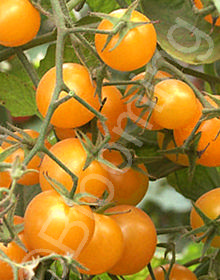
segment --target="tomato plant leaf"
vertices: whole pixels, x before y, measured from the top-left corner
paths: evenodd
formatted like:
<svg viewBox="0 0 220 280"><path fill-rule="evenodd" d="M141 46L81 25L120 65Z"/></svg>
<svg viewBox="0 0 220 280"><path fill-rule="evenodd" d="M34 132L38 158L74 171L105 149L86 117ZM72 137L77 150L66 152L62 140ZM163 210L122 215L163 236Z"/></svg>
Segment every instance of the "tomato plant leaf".
<svg viewBox="0 0 220 280"><path fill-rule="evenodd" d="M196 166L193 178L189 177L189 172L188 168L187 168L180 170L168 175L167 179L169 184L176 189L176 190L187 198L189 198L195 201L197 199L203 194L208 191L215 188L218 188L220 184L220 173L218 173L217 169L212 167Z"/></svg>
<svg viewBox="0 0 220 280"><path fill-rule="evenodd" d="M145 14L152 20L159 20L159 23L155 25L156 30L159 43L164 50L173 57L190 64L198 64L211 63L218 60L220 57L220 44L219 27L215 26L212 32L211 31L212 26L202 18L197 17L193 11L193 10L191 1L185 0L181 1L177 0L169 1L171 0L141 0L141 4Z"/></svg>
<svg viewBox="0 0 220 280"><path fill-rule="evenodd" d="M87 2L92 11L97 11L107 13L111 12L111 11L116 9L119 8L119 4L118 6L117 1L101 0L95 0L97 1L92 0L88 0Z"/></svg>
<svg viewBox="0 0 220 280"><path fill-rule="evenodd" d="M213 0L214 4L217 9L220 15L220 4L219 0Z"/></svg>
<svg viewBox="0 0 220 280"><path fill-rule="evenodd" d="M37 109L34 92L34 89L29 85L20 79L13 75L10 75L6 73L0 73L0 103L10 111L13 116L24 116L37 114Z"/></svg>

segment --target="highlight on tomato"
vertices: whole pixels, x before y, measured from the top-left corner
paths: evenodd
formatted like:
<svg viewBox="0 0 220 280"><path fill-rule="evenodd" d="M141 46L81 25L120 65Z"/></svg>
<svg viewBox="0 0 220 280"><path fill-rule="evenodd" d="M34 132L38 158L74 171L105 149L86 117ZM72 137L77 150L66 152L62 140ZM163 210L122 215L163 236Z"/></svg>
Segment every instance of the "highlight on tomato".
<svg viewBox="0 0 220 280"><path fill-rule="evenodd" d="M121 257L117 263L109 270L109 273L117 275L128 275L136 273L143 269L151 260L154 254L156 248L157 238L156 230L154 225L151 219L145 212L138 208L133 206L125 205L118 205L107 210L106 213L112 213L111 218L115 220L120 227L124 238L124 249Z"/></svg>
<svg viewBox="0 0 220 280"><path fill-rule="evenodd" d="M209 218L213 220L220 216L220 188L215 188L205 193L196 200L195 205ZM192 229L195 229L200 227L204 225L204 223L202 219L193 207L190 214L190 222ZM214 238L211 243L211 246L218 248L220 248L220 237L218 233L217 234ZM201 236L202 233L199 233L198 236ZM206 238L201 241L205 242Z"/></svg>
<svg viewBox="0 0 220 280"><path fill-rule="evenodd" d="M83 170L86 160L87 154L78 138L69 138L56 143L56 144L51 147L50 152L62 162L68 168L78 177L78 182L77 186L76 193L84 193L86 192L100 198L104 192L107 188L108 178L108 173L97 160L92 161L90 165L84 170ZM73 181L70 175L59 166L56 162L52 160L49 156L45 155L42 161L40 168L40 174L39 176L40 186L43 191L47 190L52 189L51 184L47 181L46 175L62 184L66 189L70 191L73 186ZM84 197L88 202L89 198Z"/></svg>
<svg viewBox="0 0 220 280"><path fill-rule="evenodd" d="M120 91L114 86L103 86L102 89L102 99L104 102L101 112L107 119L105 123L107 125L111 138L110 140L114 142L118 140L122 135L125 129L127 122L127 118L126 107L122 99L122 95ZM98 120L98 127L101 132L104 133L104 131L101 123Z"/></svg>
<svg viewBox="0 0 220 280"><path fill-rule="evenodd" d="M172 267L169 276L169 280L197 280L197 278L195 274L189 269L186 267L182 265L178 264L175 263ZM165 280L165 272L168 272L168 270L170 266L170 264L165 264L165 265L158 267L156 267L153 271L154 275L156 280ZM152 280L152 278L150 275L145 279L148 280Z"/></svg>
<svg viewBox="0 0 220 280"><path fill-rule="evenodd" d="M92 107L98 110L100 105L99 104L98 97L94 96L95 88L92 81L89 73L87 69L82 65L75 63L63 63L63 76L64 82L68 88L85 101ZM58 127L65 128L73 128L81 126L85 124L91 120L95 115L79 102L73 98L72 98L58 106L55 110L51 119L51 124ZM53 67L45 73L41 79L37 88L36 95L36 100L38 109L43 116L45 117L47 113L52 97L55 88L56 80L56 69L57 68ZM69 93L62 91L59 96L59 99L66 97Z"/></svg>
<svg viewBox="0 0 220 280"><path fill-rule="evenodd" d="M31 3L29 0L1 0L0 3L0 44L9 47L15 47L20 46L27 43L33 39L37 34L39 30L40 26L40 20L41 22L40 14L37 10Z"/></svg>
<svg viewBox="0 0 220 280"><path fill-rule="evenodd" d="M27 165L27 169L33 169L37 171L32 171L24 174L17 182L18 183L24 185L28 185L26 186L37 184L39 181L39 170L42 158L43 155L41 153L37 153L31 160ZM26 144L21 144L21 147L5 159L5 162L10 163L14 162L14 161L17 156L19 157L21 161L23 161L25 156L25 153L29 151L30 147ZM10 173L7 171L3 171L5 172L0 172L0 187L4 187L9 188L10 185L12 181L11 178ZM31 138L36 140L38 138L39 134L38 132L31 129L24 129L24 132L28 134ZM2 149L5 149L11 146L13 144L7 143L6 141L2 143ZM19 142L11 136L7 136L7 140L15 141L15 144ZM22 138L24 137L18 132L15 132L14 134ZM50 148L50 145L46 140L46 146Z"/></svg>
<svg viewBox="0 0 220 280"><path fill-rule="evenodd" d="M108 36L109 35L104 34L100 34L96 33L95 38L95 45L97 52L103 61L109 66L114 69L121 71L131 71L139 68L143 66L149 62L155 52L157 40L156 33L155 29L152 23L147 23L151 21L146 17L146 16L135 10L133 10L130 19L131 22L141 22L145 23L129 30L118 46L117 43L120 36L117 34L112 37L110 41L104 49ZM107 30L111 31L113 29L113 25L108 19L103 19L99 25L97 30ZM122 17L127 9L120 9L112 12L108 15L118 18Z"/></svg>
<svg viewBox="0 0 220 280"><path fill-rule="evenodd" d="M194 117L198 109L198 105L196 97L192 89L184 82L180 80L172 79L161 80L155 87L154 90L155 106L153 110L152 116L155 122L159 125L164 128L171 129L175 129L183 127L187 125Z"/></svg>
<svg viewBox="0 0 220 280"><path fill-rule="evenodd" d="M6 246L4 244L0 242L0 250L4 252L7 256L8 258L17 263L22 263L26 256L27 256L27 252L24 250L17 244L13 241ZM7 263L2 260L0 260L0 279L3 280L10 280L14 279L12 267ZM14 216L14 225L21 224L25 221L23 218L19 216ZM18 235L23 244L26 245L26 242L24 237L24 233L22 230ZM19 275L23 274L23 270L19 270ZM21 278L20 278L18 279L23 279Z"/></svg>
<svg viewBox="0 0 220 280"><path fill-rule="evenodd" d="M115 264L120 258L122 254L124 246L124 242L122 232L119 226L111 217L112 216L107 216L102 214L94 213L95 225L95 229L92 238L87 246L79 255L77 259L81 264L87 268L87 270L79 269L81 273L92 275L96 274L100 274L106 272L115 265Z"/></svg>
<svg viewBox="0 0 220 280"><path fill-rule="evenodd" d="M69 253L73 255L73 257L77 257L82 250L86 247L91 239L94 232L95 224L92 211L89 206L75 204L71 205L67 205L63 197L62 197L57 193L51 190L47 191L41 192L31 200L25 212L24 219L24 235L29 248L33 250L39 251L39 255L48 255L54 252L55 253L65 255Z"/></svg>
<svg viewBox="0 0 220 280"><path fill-rule="evenodd" d="M143 163L136 166L132 166L132 159L128 158L127 166L119 170L117 170L107 166L105 167L108 173L108 180L109 178L108 189L109 195L108 200L114 202L118 205L121 204L136 205L142 200L146 193L148 189L149 181L148 173L146 168ZM119 150L108 150L108 149L103 152L103 158L111 163L115 166L118 166L124 162L123 156Z"/></svg>

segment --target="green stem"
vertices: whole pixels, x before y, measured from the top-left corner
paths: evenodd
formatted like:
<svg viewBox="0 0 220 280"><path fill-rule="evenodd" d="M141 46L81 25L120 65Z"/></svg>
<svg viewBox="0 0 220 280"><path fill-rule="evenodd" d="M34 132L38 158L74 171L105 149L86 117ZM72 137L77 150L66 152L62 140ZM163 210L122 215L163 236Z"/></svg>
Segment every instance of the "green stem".
<svg viewBox="0 0 220 280"><path fill-rule="evenodd" d="M149 273L152 279L152 280L156 280L155 275L154 275L152 267L150 263L147 265Z"/></svg>
<svg viewBox="0 0 220 280"><path fill-rule="evenodd" d="M26 71L31 79L35 87L37 87L39 82L39 77L35 69L31 63L29 61L23 51L19 48L15 48L15 51L20 61L24 67Z"/></svg>
<svg viewBox="0 0 220 280"><path fill-rule="evenodd" d="M173 233L184 232L188 229L192 229L191 228L190 226L181 226L177 227L167 228L157 229L157 234L159 235Z"/></svg>

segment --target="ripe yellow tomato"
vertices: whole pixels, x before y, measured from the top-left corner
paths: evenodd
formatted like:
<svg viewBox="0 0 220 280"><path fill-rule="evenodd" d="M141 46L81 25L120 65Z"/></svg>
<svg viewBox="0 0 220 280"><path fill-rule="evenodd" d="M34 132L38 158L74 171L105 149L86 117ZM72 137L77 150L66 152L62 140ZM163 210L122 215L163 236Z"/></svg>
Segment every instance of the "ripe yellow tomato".
<svg viewBox="0 0 220 280"><path fill-rule="evenodd" d="M96 274L100 274L106 272L118 261L122 254L124 247L124 242L122 232L118 224L109 216L101 214L94 213L95 223L95 228L93 236L86 248L82 251L77 259L81 264L85 266L89 270L84 270L80 269L81 273L92 275Z"/></svg>
<svg viewBox="0 0 220 280"><path fill-rule="evenodd" d="M63 77L64 81L70 90L72 90L80 97L89 104L95 109L99 109L99 105L98 96L94 97L95 89L89 73L87 69L83 66L79 64L75 63L65 63L63 66ZM51 120L51 124L58 127L65 128L73 128L81 126L85 124L91 120L95 116L88 109L73 98L72 98L58 106L53 114ZM41 114L45 117L55 88L56 80L56 68L54 67L47 71L41 79L36 92L36 100L38 108ZM68 95L66 92L62 91L59 96L59 99L63 98Z"/></svg>
<svg viewBox="0 0 220 280"><path fill-rule="evenodd" d="M127 118L126 107L122 99L122 95L120 91L114 86L103 86L102 89L102 99L106 101L105 102L102 108L101 112L107 119L106 124L109 130L109 131L111 137L111 141L115 142L116 141L121 137L126 126L127 120ZM103 128L99 120L98 122L98 127L103 133Z"/></svg>
<svg viewBox="0 0 220 280"><path fill-rule="evenodd" d="M133 206L123 205L118 205L107 210L108 213L112 213L117 212L110 217L117 222L121 229L123 234L124 240L124 249L121 257L117 263L108 271L111 273L117 275L127 275L136 273L143 269L151 260L154 254L156 248L157 238L155 226L149 216L143 211Z"/></svg>
<svg viewBox="0 0 220 280"><path fill-rule="evenodd" d="M152 116L155 122L161 126L161 127L169 129L173 129L183 127L189 123L193 119L195 114L198 109L198 105L196 97L193 91L187 84L182 81L174 79L167 79L160 82L155 86L154 91L154 95L156 104L153 110Z"/></svg>
<svg viewBox="0 0 220 280"><path fill-rule="evenodd" d="M16 47L24 44L32 40L37 34L40 27L40 15L38 11L34 7L29 0L1 0L0 3L0 44L5 46L12 47Z"/></svg>
<svg viewBox="0 0 220 280"><path fill-rule="evenodd" d="M71 206L67 205L62 197L57 193L51 190L40 193L34 197L29 204L25 212L24 221L24 235L29 248L32 250L36 250L40 255L47 255L52 253L65 254L69 253L73 255L73 257L77 257L81 251L85 248L91 239L94 231L95 224L92 211L89 206L75 204Z"/></svg>
<svg viewBox="0 0 220 280"><path fill-rule="evenodd" d="M220 188L216 188L212 190L205 193L201 196L199 197L195 203L195 204L205 215L211 219L216 219L220 214ZM190 215L190 223L192 227L192 229L195 229L200 227L204 225L204 223L200 216L199 216L194 208L192 208ZM213 247L220 248L220 236L216 235L212 241L211 244ZM198 236L199 236L203 233L199 233ZM206 239L201 240L204 242L205 240Z"/></svg>
<svg viewBox="0 0 220 280"><path fill-rule="evenodd" d="M183 266L178 264L174 264L172 267L171 272L169 276L169 280L197 280L197 278L195 274L186 267ZM168 264L161 266L154 269L153 272L156 280L165 280L165 275L164 270L167 271L168 271L170 265ZM151 276L150 275L145 279L148 280L152 280Z"/></svg>
<svg viewBox="0 0 220 280"><path fill-rule="evenodd" d="M95 43L96 49L98 53L101 58L106 64L114 69L121 71L131 71L139 68L145 65L152 57L155 51L157 39L155 30L153 24L150 23L141 25L130 30L128 32L118 46L114 48L119 38L118 34L112 37L107 47L103 51L103 47L105 46L108 35L104 34L100 34L96 33L95 38ZM142 22L146 23L151 21L147 17L139 12L134 10L131 15L130 21L135 22ZM109 20L103 19L99 25L97 30L112 30L113 25ZM119 18L125 13L126 9L120 9L112 12L108 15Z"/></svg>
<svg viewBox="0 0 220 280"><path fill-rule="evenodd" d="M22 263L26 259L27 253L18 245L13 241L6 246L3 245L3 243L0 243L0 250L4 252L11 260L18 263ZM3 280L10 280L14 279L13 274L12 267L7 263L1 260L0 261L0 279ZM18 216L14 216L14 224L20 224L24 222L23 218ZM26 244L27 245L25 240L23 231L18 235L21 240L26 247L27 248ZM23 272L19 269L19 279L22 280L22 276Z"/></svg>

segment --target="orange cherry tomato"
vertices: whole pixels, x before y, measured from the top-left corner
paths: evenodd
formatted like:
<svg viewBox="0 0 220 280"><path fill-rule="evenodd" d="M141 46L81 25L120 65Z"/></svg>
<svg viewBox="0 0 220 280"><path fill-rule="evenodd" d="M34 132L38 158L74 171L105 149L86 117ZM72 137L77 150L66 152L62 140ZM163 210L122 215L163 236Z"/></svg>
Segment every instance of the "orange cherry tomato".
<svg viewBox="0 0 220 280"><path fill-rule="evenodd" d="M220 118L214 118L207 120L203 121L196 133L201 132L201 136L198 144L197 151L201 154L197 161L197 163L206 166L211 166L215 167L220 165L220 138L219 134L220 124ZM198 121L202 114L202 108L201 103L196 115L192 121L188 123L185 127L178 129L174 129L174 137L176 142L178 146L183 144L190 134ZM216 107L217 105L211 99L207 98L210 103Z"/></svg>
<svg viewBox="0 0 220 280"><path fill-rule="evenodd" d="M192 89L185 83L179 80L173 79L167 79L163 80L156 85L154 89L154 96L156 100L156 104L153 110L152 116L157 124L164 128L170 129L174 129L186 126L194 117L195 113L198 109L197 99Z"/></svg>
<svg viewBox="0 0 220 280"><path fill-rule="evenodd" d="M26 185L33 185L38 183L39 181L39 172L40 165L42 158L42 154L40 153L36 155L35 155L27 165L27 169L33 169L37 171L35 172L29 172L25 174L17 181L19 184ZM22 147L17 150L9 156L6 158L5 162L10 163L14 161L17 156L19 156L21 161L23 161L24 160L25 152L29 150L29 147L23 143ZM0 187L9 187L11 183L11 179L10 175L8 171L3 171L5 172L0 172ZM34 139L38 138L39 134L38 132L30 129L24 129L24 133L25 132ZM6 142L2 142L2 148L5 149L11 146L12 145ZM17 143L17 140L10 136L6 138L9 140L16 141ZM21 133L16 132L14 134L22 138L24 137L20 134ZM46 141L45 143L47 147L50 147L50 144Z"/></svg>
<svg viewBox="0 0 220 280"><path fill-rule="evenodd" d="M195 204L205 215L211 219L216 219L220 214L220 188L216 188L212 190L205 193L200 197L198 199ZM194 208L192 208L190 215L190 223L193 229L195 229L204 225L204 223L200 216L199 216ZM220 236L218 235L217 236L216 235L210 244L214 247L220 248ZM199 237L202 234L198 234ZM205 241L204 238L203 241Z"/></svg>
<svg viewBox="0 0 220 280"><path fill-rule="evenodd" d="M83 171L83 168L86 161L86 153L80 142L77 138L68 138L57 143L49 150L78 177L78 183L76 193L83 193L87 192L100 198L107 187L108 174L107 172L98 161L94 160L89 166L88 168ZM71 190L73 186L73 181L70 175L65 172L58 164L46 155L43 160L40 169L40 186L43 191L47 190L52 189L50 184L45 177L46 173L50 177L56 180L66 187L67 190ZM87 200L90 198L86 198Z"/></svg>
<svg viewBox="0 0 220 280"><path fill-rule="evenodd" d="M40 20L41 20L39 12L36 10L29 0L1 0L0 3L0 44L6 46L10 47L14 47L22 45L30 41L35 37L39 30L40 26Z"/></svg>
<svg viewBox="0 0 220 280"><path fill-rule="evenodd" d="M172 154L164 153L164 156L168 158L170 160L177 164L185 166L189 166L189 161L187 155L179 153L177 154ZM177 146L174 140L172 138L166 147L163 147L164 139L165 135L161 132L158 132L157 135L157 141L159 146L161 150L168 150L176 148Z"/></svg>
<svg viewBox="0 0 220 280"><path fill-rule="evenodd" d="M143 164L138 165L139 170L130 165L120 170L120 171L106 166L108 172L109 184L108 182L109 200L114 201L117 205L120 204L136 205L143 199L148 189L149 179L147 170ZM116 166L122 164L124 160L120 152L116 150L105 150L103 153L103 158L107 160Z"/></svg>
<svg viewBox="0 0 220 280"><path fill-rule="evenodd" d="M106 272L118 261L122 254L124 246L124 242L122 232L120 228L116 222L108 216L101 214L94 213L95 223L95 228L93 236L88 245L81 253L77 259L80 263L89 270L84 270L80 269L80 273L91 274L89 275L100 274Z"/></svg>
<svg viewBox="0 0 220 280"><path fill-rule="evenodd" d="M3 243L0 243L0 250L4 252L11 260L17 263L21 263L26 260L25 259L27 255L27 252L26 252L18 245L13 241L12 241L6 246L5 247ZM13 274L12 267L7 263L2 260L0 260L0 279L3 280L10 280L14 279ZM18 216L14 216L14 224L20 224L24 222L24 220L23 218ZM18 236L25 246L26 245L26 241L25 240L23 231L18 234ZM19 272L20 276L23 274L23 273L20 269ZM23 277L19 277L19 279L23 279L21 278Z"/></svg>
<svg viewBox="0 0 220 280"><path fill-rule="evenodd" d="M125 95L129 92L128 96L124 98L124 101L127 107L127 109L128 117L135 123L139 126L143 128L145 128L149 130L157 130L161 129L161 126L156 123L155 122L152 114L149 120L148 119L149 116L149 111L146 111L143 115L142 112L144 108L142 107L138 107L138 105L141 105L146 104L150 101L146 95L142 96L137 95L140 87L137 88L131 85L128 85L125 92ZM131 81L135 81L144 79L145 73L143 72L134 77ZM132 86L134 89L131 94ZM147 120L148 120L148 122L147 124ZM136 94L137 96L135 97Z"/></svg>
<svg viewBox="0 0 220 280"><path fill-rule="evenodd" d="M64 139L76 137L76 136L75 132L73 128L66 128L54 127L54 130L56 135L59 140L63 140Z"/></svg>
<svg viewBox="0 0 220 280"><path fill-rule="evenodd" d="M80 97L95 109L99 109L98 96L94 97L95 89L89 73L87 69L83 66L79 64L75 63L64 63L63 66L63 78L65 83L71 91L72 90ZM58 127L65 128L73 128L81 126L85 124L91 120L95 116L88 109L73 98L61 104L55 111L51 119L51 124ZM36 92L36 100L38 108L41 114L45 117L55 88L56 80L56 68L54 67L47 71L41 79ZM62 91L59 96L59 99L63 98L68 95L66 92Z"/></svg>
<svg viewBox="0 0 220 280"><path fill-rule="evenodd" d="M138 26L129 30L118 46L114 47L117 43L119 38L118 34L112 37L108 45L103 49L106 43L108 35L104 34L100 34L96 33L95 38L95 44L97 52L101 58L106 64L114 69L121 71L131 71L139 68L145 65L152 57L155 51L157 39L155 30L153 24L149 23ZM130 21L135 22L141 22L145 23L150 21L147 17L139 12L134 10L131 15ZM97 30L112 30L113 25L109 20L103 19L99 25ZM112 12L108 15L119 18L125 13L126 9L120 9ZM147 41L147 47L145 46Z"/></svg>
<svg viewBox="0 0 220 280"><path fill-rule="evenodd" d="M112 274L119 275L127 275L136 273L143 269L150 261L154 254L156 247L157 239L156 230L154 225L152 221L148 215L140 209L133 206L123 205L113 207L106 211L112 213L117 212L110 217L117 222L121 229L123 234L124 240L124 249L121 257L117 263L108 271Z"/></svg>
<svg viewBox="0 0 220 280"><path fill-rule="evenodd" d="M103 86L102 89L102 99L106 101L105 102L101 111L101 112L107 119L106 124L109 130L110 135L111 137L111 141L115 142L116 141L120 138L123 133L126 126L127 120L126 106L125 106L123 101L121 92L114 86ZM104 131L102 125L99 120L98 122L98 127L103 134Z"/></svg>
<svg viewBox="0 0 220 280"><path fill-rule="evenodd" d="M190 270L182 265L176 264L175 263L172 267L169 277L170 280L197 280L197 278L195 274ZM167 271L168 271L170 265L168 264L161 266L154 269L153 272L156 280L165 280L165 275L164 270ZM150 275L145 279L148 280L152 280L151 276Z"/></svg>
<svg viewBox="0 0 220 280"><path fill-rule="evenodd" d="M204 5L203 7L203 4L201 0L194 0L194 2L195 6L199 9L203 9ZM206 21L212 24L214 23L213 21L213 17L210 13L208 16L207 14L204 18ZM215 24L216 26L220 26L220 17L218 16L216 21Z"/></svg>
<svg viewBox="0 0 220 280"><path fill-rule="evenodd" d="M50 190L41 193L34 197L26 209L24 219L24 235L29 248L36 251L40 255L47 255L54 252L58 254L65 254L69 253L73 255L73 257L77 257L80 252L85 248L91 239L94 231L95 225L93 214L89 206L75 204L72 206L67 205L62 197L54 191Z"/></svg>

